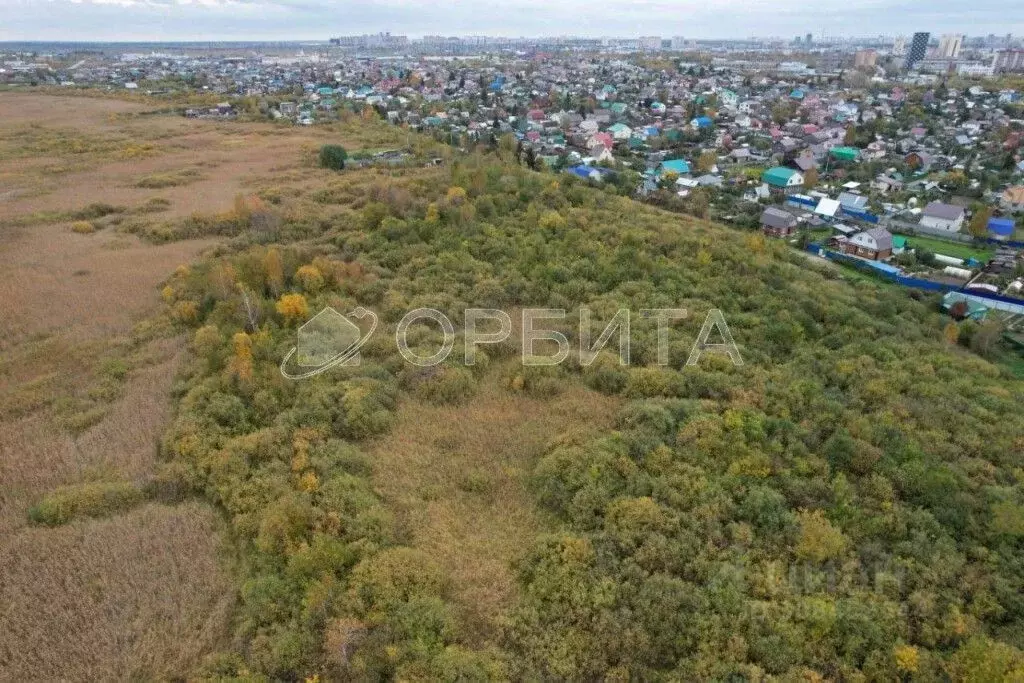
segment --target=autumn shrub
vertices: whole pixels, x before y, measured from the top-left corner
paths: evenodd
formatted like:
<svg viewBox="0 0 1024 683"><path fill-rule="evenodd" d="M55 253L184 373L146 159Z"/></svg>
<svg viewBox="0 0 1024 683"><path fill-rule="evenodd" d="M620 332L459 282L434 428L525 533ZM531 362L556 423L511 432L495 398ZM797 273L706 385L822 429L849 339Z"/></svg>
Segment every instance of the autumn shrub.
<svg viewBox="0 0 1024 683"><path fill-rule="evenodd" d="M145 214L162 212L167 210L171 207L171 202L165 198L159 197L150 197L141 205L135 209L135 213Z"/></svg>
<svg viewBox="0 0 1024 683"><path fill-rule="evenodd" d="M302 266L296 271L295 279L306 293L314 294L320 291L324 286L325 282L323 274L316 266L307 264Z"/></svg>
<svg viewBox="0 0 1024 683"><path fill-rule="evenodd" d="M309 312L308 304L305 297L300 294L286 294L281 297L276 305L276 310L288 324L296 324L304 321L308 318Z"/></svg>
<svg viewBox="0 0 1024 683"><path fill-rule="evenodd" d="M817 562L840 557L848 547L848 539L842 534L841 530L832 525L820 510L813 511L802 511L798 513L799 535L795 550L797 557Z"/></svg>
<svg viewBox="0 0 1024 683"><path fill-rule="evenodd" d="M71 218L78 220L94 220L102 218L112 214L121 213L125 211L125 207L112 205L104 203L93 203L71 213Z"/></svg>
<svg viewBox="0 0 1024 683"><path fill-rule="evenodd" d="M135 186L139 188L152 189L159 189L184 185L202 179L202 175L199 170L190 168L167 172L150 174L142 177L135 182Z"/></svg>
<svg viewBox="0 0 1024 683"><path fill-rule="evenodd" d="M602 354L590 365L585 368L583 375L585 380L590 387L604 394L612 395L621 393L626 387L629 382L630 377L626 367L622 366L617 359L608 354Z"/></svg>
<svg viewBox="0 0 1024 683"><path fill-rule="evenodd" d="M515 369L507 381L510 389L515 392L522 392L534 398L549 399L556 396L566 389L567 383L565 372L560 366L523 366Z"/></svg>
<svg viewBox="0 0 1024 683"><path fill-rule="evenodd" d="M99 517L108 516L129 509L143 501L143 494L137 487L128 482L88 482L84 483L60 487L45 496L29 512L30 519L35 523L53 526L65 524L78 517Z"/></svg>

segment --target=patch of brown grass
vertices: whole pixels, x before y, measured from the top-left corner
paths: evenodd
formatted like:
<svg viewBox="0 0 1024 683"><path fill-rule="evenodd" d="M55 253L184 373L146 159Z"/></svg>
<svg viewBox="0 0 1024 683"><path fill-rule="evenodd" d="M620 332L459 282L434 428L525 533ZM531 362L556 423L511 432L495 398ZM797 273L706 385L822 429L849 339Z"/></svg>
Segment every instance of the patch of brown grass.
<svg viewBox="0 0 1024 683"><path fill-rule="evenodd" d="M55 529L25 528L0 544L0 680L151 680L187 677L202 657L224 642L226 618L231 605L229 578L219 563L218 530L213 511L196 503L173 507L151 504L117 517L79 522Z"/></svg>
<svg viewBox="0 0 1024 683"><path fill-rule="evenodd" d="M27 510L49 491L64 484L76 483L100 473L115 473L121 477L140 483L152 473L158 438L169 414L169 389L178 365L176 340L164 340L150 346L159 360L135 369L110 398L99 393L108 386L96 378L96 359L73 355L63 356L54 345L46 359L57 363L39 376L22 379L27 367L17 363L0 386L6 411L0 414L0 479L5 483L0 489L0 531L23 525L27 519ZM80 430L72 428L76 420L88 420ZM64 373L62 367L76 367L77 373ZM88 419L93 412L97 413L96 419Z"/></svg>
<svg viewBox="0 0 1024 683"><path fill-rule="evenodd" d="M70 234L64 226L55 224L22 229L15 235L0 233L0 257L5 265L5 272L0 275L0 317L4 322L0 335L0 351L30 338L60 332L77 341L123 333L139 318L158 303L158 284L180 264L192 261L212 241L180 243L157 247L136 240L125 248L113 250L105 247L123 237L107 231L91 235Z"/></svg>
<svg viewBox="0 0 1024 683"><path fill-rule="evenodd" d="M409 400L400 407L395 428L372 451L376 486L385 499L398 510L408 529L410 544L422 550L451 574L461 623L468 637L480 646L494 639L500 615L515 599L515 587L510 565L548 525L525 485L535 463L551 440L584 424L589 429L608 427L618 401L575 384L554 399L540 400L506 390L496 370L480 381L480 393L461 407L440 407Z"/></svg>

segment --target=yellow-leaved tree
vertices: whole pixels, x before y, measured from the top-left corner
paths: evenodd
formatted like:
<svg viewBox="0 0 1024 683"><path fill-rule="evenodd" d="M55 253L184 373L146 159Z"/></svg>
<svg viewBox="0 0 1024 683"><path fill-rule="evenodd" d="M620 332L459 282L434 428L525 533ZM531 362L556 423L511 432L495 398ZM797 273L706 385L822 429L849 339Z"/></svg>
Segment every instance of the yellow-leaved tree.
<svg viewBox="0 0 1024 683"><path fill-rule="evenodd" d="M458 206L465 202L467 198L467 191L463 188L458 186L454 186L449 188L446 194L446 202L451 205Z"/></svg>
<svg viewBox="0 0 1024 683"><path fill-rule="evenodd" d="M305 292L314 294L323 289L325 282L324 276L316 266L308 264L300 267L295 274L295 278Z"/></svg>
<svg viewBox="0 0 1024 683"><path fill-rule="evenodd" d="M819 562L840 557L845 551L848 544L848 540L845 535L826 518L821 510L808 511L802 509L798 514L800 530L795 554L801 559Z"/></svg>
<svg viewBox="0 0 1024 683"><path fill-rule="evenodd" d="M292 324L307 319L309 310L306 298L300 294L286 294L281 296L276 305L276 310L282 317L287 324Z"/></svg>
<svg viewBox="0 0 1024 683"><path fill-rule="evenodd" d="M238 332L232 337L233 354L229 364L229 370L232 375L242 382L247 382L252 379L253 369L253 363L252 340L249 335L244 332Z"/></svg>

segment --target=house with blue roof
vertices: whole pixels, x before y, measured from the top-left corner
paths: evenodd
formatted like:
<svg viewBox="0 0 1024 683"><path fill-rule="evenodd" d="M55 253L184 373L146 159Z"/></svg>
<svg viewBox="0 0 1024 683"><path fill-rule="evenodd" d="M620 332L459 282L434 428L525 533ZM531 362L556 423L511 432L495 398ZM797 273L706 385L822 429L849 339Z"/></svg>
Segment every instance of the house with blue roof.
<svg viewBox="0 0 1024 683"><path fill-rule="evenodd" d="M586 180L591 180L599 182L604 180L607 177L614 174L612 170L599 167L590 166L582 164L566 168L566 172Z"/></svg>
<svg viewBox="0 0 1024 683"><path fill-rule="evenodd" d="M691 170L687 161L683 159L661 161L657 168L656 173L659 177L669 173L674 173L678 175L682 175L689 174Z"/></svg>

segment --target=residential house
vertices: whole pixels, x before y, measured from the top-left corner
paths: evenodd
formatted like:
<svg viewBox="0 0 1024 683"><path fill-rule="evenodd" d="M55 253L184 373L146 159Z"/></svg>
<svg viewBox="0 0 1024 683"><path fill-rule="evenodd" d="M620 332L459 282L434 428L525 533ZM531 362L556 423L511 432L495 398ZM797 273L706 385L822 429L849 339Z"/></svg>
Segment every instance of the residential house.
<svg viewBox="0 0 1024 683"><path fill-rule="evenodd" d="M678 175L682 175L690 173L690 167L687 161L682 159L676 159L672 160L667 160L663 161L658 165L656 173L660 176L669 173L674 173Z"/></svg>
<svg viewBox="0 0 1024 683"><path fill-rule="evenodd" d="M885 260L892 256L893 248L893 236L885 228L873 228L855 234L849 238L839 238L838 241L844 253L871 260Z"/></svg>
<svg viewBox="0 0 1024 683"><path fill-rule="evenodd" d="M723 179L721 176L713 174L704 174L695 179L697 184L702 187L714 187L718 188L722 187Z"/></svg>
<svg viewBox="0 0 1024 683"><path fill-rule="evenodd" d="M628 126L621 123L617 123L609 127L608 131L616 141L625 141L629 139L634 131Z"/></svg>
<svg viewBox="0 0 1024 683"><path fill-rule="evenodd" d="M779 166L765 170L762 175L762 179L773 191L789 193L796 191L802 187L804 183L804 176L799 172L795 170Z"/></svg>
<svg viewBox="0 0 1024 683"><path fill-rule="evenodd" d="M860 152L858 149L846 146L841 146L837 147L833 147L829 152L832 157L840 161L852 162L858 159Z"/></svg>
<svg viewBox="0 0 1024 683"><path fill-rule="evenodd" d="M813 212L815 215L830 221L836 218L836 215L840 207L840 202L828 197L821 197Z"/></svg>
<svg viewBox="0 0 1024 683"><path fill-rule="evenodd" d="M610 149L600 142L598 142L589 146L588 151L590 160L591 158L594 163L599 163L605 161L614 161L614 156Z"/></svg>
<svg viewBox="0 0 1024 683"><path fill-rule="evenodd" d="M932 201L923 209L920 221L921 226L955 233L960 231L965 221L965 212L963 208L937 201Z"/></svg>
<svg viewBox="0 0 1024 683"><path fill-rule="evenodd" d="M805 173L813 169L818 169L818 162L815 155L811 149L806 149L801 152L793 159L793 163L800 171Z"/></svg>
<svg viewBox="0 0 1024 683"><path fill-rule="evenodd" d="M752 160L752 156L750 148L744 147L732 150L728 155L728 159L734 163L739 164L749 163Z"/></svg>
<svg viewBox="0 0 1024 683"><path fill-rule="evenodd" d="M871 188L884 195L890 192L898 192L903 189L904 184L901 180L880 173L871 184Z"/></svg>
<svg viewBox="0 0 1024 683"><path fill-rule="evenodd" d="M868 199L866 196L849 192L843 192L839 194L838 200L843 210L848 211L858 212L858 213L867 211Z"/></svg>
<svg viewBox="0 0 1024 683"><path fill-rule="evenodd" d="M763 212L760 218L760 223L763 231L766 236L775 237L786 237L793 233L797 225L797 221L796 217L784 210L774 207L768 207Z"/></svg>
<svg viewBox="0 0 1024 683"><path fill-rule="evenodd" d="M905 163L910 167L922 173L930 170L935 162L934 156L930 153L918 151L913 151L906 155L904 159Z"/></svg>

